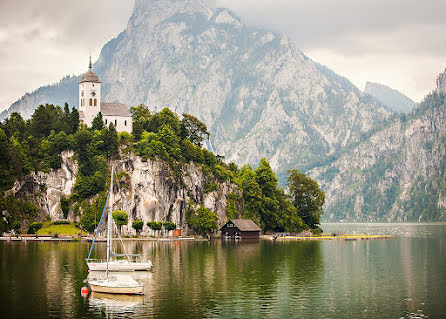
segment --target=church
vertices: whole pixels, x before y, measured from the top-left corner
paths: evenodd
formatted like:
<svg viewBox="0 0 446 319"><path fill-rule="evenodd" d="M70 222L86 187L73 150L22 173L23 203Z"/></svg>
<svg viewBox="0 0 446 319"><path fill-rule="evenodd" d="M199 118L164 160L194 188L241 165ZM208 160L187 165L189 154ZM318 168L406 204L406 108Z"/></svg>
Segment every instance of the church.
<svg viewBox="0 0 446 319"><path fill-rule="evenodd" d="M104 123L107 127L112 122L118 132L124 132L132 133L132 117L126 105L119 103L109 103L101 101L101 83L98 77L92 70L91 58L90 56L89 71L84 75L79 83L79 117L80 121L90 127L94 118L101 112Z"/></svg>

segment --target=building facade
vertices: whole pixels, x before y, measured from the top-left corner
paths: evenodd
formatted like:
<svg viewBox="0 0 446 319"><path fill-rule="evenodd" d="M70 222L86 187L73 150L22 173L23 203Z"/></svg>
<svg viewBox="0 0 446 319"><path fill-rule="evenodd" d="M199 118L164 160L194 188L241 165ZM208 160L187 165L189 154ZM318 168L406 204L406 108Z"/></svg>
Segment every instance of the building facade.
<svg viewBox="0 0 446 319"><path fill-rule="evenodd" d="M91 58L90 57L89 67L89 71L84 75L79 83L79 115L80 121L88 126L91 126L93 120L98 114L100 112L103 118L104 124L108 126L112 122L118 132L124 132L132 133L132 117L130 112L126 105L119 103L109 103L101 101L101 83L98 77L92 70Z"/></svg>

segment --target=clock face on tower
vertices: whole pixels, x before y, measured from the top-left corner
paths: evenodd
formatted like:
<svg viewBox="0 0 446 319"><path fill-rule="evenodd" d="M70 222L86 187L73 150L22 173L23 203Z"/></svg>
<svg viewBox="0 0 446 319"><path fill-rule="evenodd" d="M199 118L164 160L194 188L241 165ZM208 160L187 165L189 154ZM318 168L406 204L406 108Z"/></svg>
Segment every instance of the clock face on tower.
<svg viewBox="0 0 446 319"><path fill-rule="evenodd" d="M95 91L92 91L91 94L92 97L95 97L96 93Z"/></svg>

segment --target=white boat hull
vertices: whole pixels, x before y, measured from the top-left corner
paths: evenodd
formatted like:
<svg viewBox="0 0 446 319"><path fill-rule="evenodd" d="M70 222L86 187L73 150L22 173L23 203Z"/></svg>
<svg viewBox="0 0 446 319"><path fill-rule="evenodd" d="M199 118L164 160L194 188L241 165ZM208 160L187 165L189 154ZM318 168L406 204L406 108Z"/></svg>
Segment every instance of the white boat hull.
<svg viewBox="0 0 446 319"><path fill-rule="evenodd" d="M152 262L145 263L139 262L117 261L109 261L108 264L108 271L144 271L151 270L153 266ZM107 271L107 262L87 262L89 270L94 271Z"/></svg>
<svg viewBox="0 0 446 319"><path fill-rule="evenodd" d="M114 294L144 294L144 286L142 283L138 282L129 275L117 275L113 276L109 276L101 278L90 280L88 282L90 285L92 291L95 292Z"/></svg>
<svg viewBox="0 0 446 319"><path fill-rule="evenodd" d="M144 288L141 284L141 286L133 287L113 287L105 285L90 283L91 290L94 292L104 293L119 294L143 294L144 292Z"/></svg>

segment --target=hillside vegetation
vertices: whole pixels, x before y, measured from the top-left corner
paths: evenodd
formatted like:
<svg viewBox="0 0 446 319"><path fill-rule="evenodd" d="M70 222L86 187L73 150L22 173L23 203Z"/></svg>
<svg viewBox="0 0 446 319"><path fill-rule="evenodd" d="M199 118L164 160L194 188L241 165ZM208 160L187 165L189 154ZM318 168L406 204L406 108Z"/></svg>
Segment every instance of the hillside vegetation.
<svg viewBox="0 0 446 319"><path fill-rule="evenodd" d="M277 178L266 159L262 159L256 170L246 164L240 168L234 163L226 164L223 159L202 147L204 141L209 138L209 133L205 124L193 116L185 113L180 116L165 108L158 112L151 112L144 104L131 108L133 119L133 134L117 133L112 123L106 128L100 114L94 119L91 129L79 123L79 117L76 110L65 105L64 109L53 105L40 105L29 120L26 121L16 112L0 124L0 145L2 157L0 164L1 190L6 191L12 187L15 181L23 180L31 172L56 170L61 167L61 152L65 150L74 150L79 169L72 194L68 197L61 197L61 208L65 217L71 207L79 220L82 228L90 232L96 228L105 202L109 171L108 162L128 153L136 153L142 160L157 159L167 163L174 178L181 181L181 171L184 165L191 162L199 166L205 175L209 177L205 190L210 192L216 189L218 184L227 181L235 183L240 191L230 194L227 205L227 218L253 218L264 230L285 231L298 231L309 228L317 230L324 200L323 193L313 180L296 171L290 176L289 183L295 186L289 196L277 185ZM23 230L35 219L44 218L28 198L15 198L7 192L2 192L0 204L4 217L0 223L1 232L11 229L14 223L20 222ZM212 218L213 216L199 208L193 208L203 203L189 203L189 226L193 228L201 222L198 218ZM301 198L304 193L297 191L307 184L319 200L302 202Z"/></svg>

